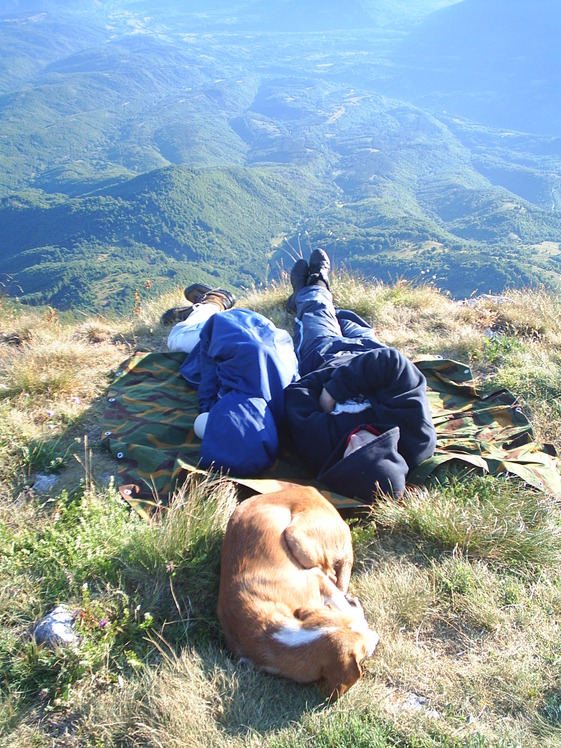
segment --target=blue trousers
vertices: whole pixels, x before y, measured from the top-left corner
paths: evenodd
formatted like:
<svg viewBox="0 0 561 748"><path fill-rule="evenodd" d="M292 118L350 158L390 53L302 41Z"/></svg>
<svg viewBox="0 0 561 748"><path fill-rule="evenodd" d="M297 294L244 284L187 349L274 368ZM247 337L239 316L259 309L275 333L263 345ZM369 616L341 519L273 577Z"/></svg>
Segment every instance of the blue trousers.
<svg viewBox="0 0 561 748"><path fill-rule="evenodd" d="M333 304L332 295L322 284L303 287L295 296L297 312L294 327L294 344L299 364L300 375L302 376L322 366L334 357L346 353L358 353L376 348L387 347L377 339L371 327L360 317L352 311L336 309Z"/></svg>

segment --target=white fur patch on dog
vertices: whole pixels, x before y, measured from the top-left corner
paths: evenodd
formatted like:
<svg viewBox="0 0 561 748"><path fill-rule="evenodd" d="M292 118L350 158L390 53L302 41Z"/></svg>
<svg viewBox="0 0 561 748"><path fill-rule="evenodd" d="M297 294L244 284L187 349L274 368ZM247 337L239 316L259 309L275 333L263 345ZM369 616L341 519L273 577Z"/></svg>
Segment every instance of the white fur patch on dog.
<svg viewBox="0 0 561 748"><path fill-rule="evenodd" d="M366 633L368 645L368 655L366 656L371 656L379 642L379 635L375 632L370 629L368 629Z"/></svg>
<svg viewBox="0 0 561 748"><path fill-rule="evenodd" d="M294 647L303 646L315 641L325 634L336 629L331 627L308 629L304 628L298 623L291 623L284 626L272 635L275 640L284 645L290 647Z"/></svg>
<svg viewBox="0 0 561 748"><path fill-rule="evenodd" d="M324 605L332 606L341 612L349 614L358 620L364 619L364 612L357 598L350 596L351 602L349 600L348 596L342 593L342 592L332 584L331 595L324 595L323 599Z"/></svg>
<svg viewBox="0 0 561 748"><path fill-rule="evenodd" d="M364 617L360 618L356 618L350 628L356 633L363 634L367 634L370 630L367 622Z"/></svg>
<svg viewBox="0 0 561 748"><path fill-rule="evenodd" d="M333 607L341 612L347 612L351 611L351 607L344 594L333 585L331 585L331 593L328 595L324 594L323 599L324 605Z"/></svg>

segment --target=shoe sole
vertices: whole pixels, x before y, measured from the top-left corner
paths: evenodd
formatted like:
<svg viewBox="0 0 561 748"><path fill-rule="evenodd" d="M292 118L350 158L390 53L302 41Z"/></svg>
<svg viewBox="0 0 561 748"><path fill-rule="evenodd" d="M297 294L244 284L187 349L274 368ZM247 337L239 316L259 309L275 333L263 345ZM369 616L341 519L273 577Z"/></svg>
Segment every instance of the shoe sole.
<svg viewBox="0 0 561 748"><path fill-rule="evenodd" d="M184 293L185 298L189 301L194 304L199 302L203 296L204 296L212 290L211 288L203 284L199 283L195 283L185 288Z"/></svg>
<svg viewBox="0 0 561 748"><path fill-rule="evenodd" d="M190 314L192 310L192 306L188 307L175 307L170 309L163 313L160 319L160 323L167 326L170 325L174 325L179 322L184 321Z"/></svg>

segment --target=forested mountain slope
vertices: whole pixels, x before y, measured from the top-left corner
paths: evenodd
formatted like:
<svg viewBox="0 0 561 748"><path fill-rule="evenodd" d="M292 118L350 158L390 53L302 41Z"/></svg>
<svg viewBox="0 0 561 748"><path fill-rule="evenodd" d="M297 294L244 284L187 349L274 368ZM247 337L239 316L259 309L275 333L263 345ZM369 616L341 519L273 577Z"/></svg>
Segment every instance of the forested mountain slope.
<svg viewBox="0 0 561 748"><path fill-rule="evenodd" d="M412 68L411 58L425 50L417 74L438 72L439 62L425 54L443 32L450 41L461 19L482 17L487 12L477 0L391 3L355 2L339 25L336 5L308 3L280 25L282 12L296 9L295 2L184 3L179 11L172 3L79 2L69 10L66 4L12 1L0 17L0 255L6 286L31 302L108 311L132 306L135 291L148 284L156 293L197 278L233 288L261 285L277 275L291 248L322 244L337 263L386 280L402 277L427 280L459 297L480 291L500 292L508 286L559 282L561 140L548 130L518 131L501 129L466 119L460 106L443 111L411 77L409 93L402 85ZM464 77L442 78L443 95L461 94ZM512 94L517 82L505 79L489 57L489 79L504 80L505 96ZM550 9L548 4L526 18L529 36L533 19L538 34ZM531 5L520 0L508 18L513 22Z"/></svg>

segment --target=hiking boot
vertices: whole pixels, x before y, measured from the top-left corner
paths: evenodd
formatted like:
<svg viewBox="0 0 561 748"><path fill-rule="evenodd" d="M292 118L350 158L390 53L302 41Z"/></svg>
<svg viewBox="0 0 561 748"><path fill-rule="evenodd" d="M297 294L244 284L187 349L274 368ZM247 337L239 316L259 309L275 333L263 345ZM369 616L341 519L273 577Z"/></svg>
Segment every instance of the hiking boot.
<svg viewBox="0 0 561 748"><path fill-rule="evenodd" d="M235 305L236 299L232 293L222 289L213 289L201 283L196 283L187 287L184 291L185 298L195 304L211 302L217 305L223 310L229 309Z"/></svg>
<svg viewBox="0 0 561 748"><path fill-rule="evenodd" d="M169 309L161 315L160 323L163 325L174 325L180 322L185 320L190 314L193 308L191 305L187 307L176 307Z"/></svg>
<svg viewBox="0 0 561 748"><path fill-rule="evenodd" d="M215 304L224 310L232 308L236 302L236 298L233 293L226 291L222 288L215 288L204 295L198 304Z"/></svg>
<svg viewBox="0 0 561 748"><path fill-rule="evenodd" d="M213 289L200 298L200 300L196 303L212 303L217 305L223 310L227 310L233 307L236 302L236 297L231 293L223 289Z"/></svg>
<svg viewBox="0 0 561 748"><path fill-rule="evenodd" d="M317 247L311 254L309 264L309 269L310 273L307 283L308 286L313 285L324 285L330 291L329 281L330 263L328 255L323 249Z"/></svg>
<svg viewBox="0 0 561 748"><path fill-rule="evenodd" d="M296 312L296 304L295 297L298 291L307 285L309 273L309 267L307 261L303 259L297 260L292 269L290 275L290 279L293 290L293 292L286 302L286 309L290 312Z"/></svg>

